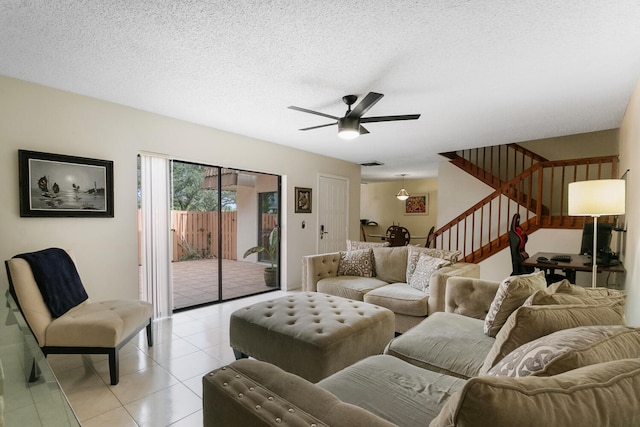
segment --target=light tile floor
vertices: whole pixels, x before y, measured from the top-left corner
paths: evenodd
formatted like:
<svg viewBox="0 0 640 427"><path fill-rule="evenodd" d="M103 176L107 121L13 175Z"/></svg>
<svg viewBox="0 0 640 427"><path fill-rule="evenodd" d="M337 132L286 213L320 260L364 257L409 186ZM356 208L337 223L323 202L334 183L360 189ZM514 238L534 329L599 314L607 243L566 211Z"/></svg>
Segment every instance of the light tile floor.
<svg viewBox="0 0 640 427"><path fill-rule="evenodd" d="M147 347L144 330L120 351L120 380L118 385L110 386L107 356L49 355L48 360L83 427L114 426L172 426L176 427L202 426L202 392L201 379L207 372L235 360L229 344L229 317L233 311L249 304L291 294L285 291L271 292L174 314L172 318L154 321L154 347Z"/></svg>

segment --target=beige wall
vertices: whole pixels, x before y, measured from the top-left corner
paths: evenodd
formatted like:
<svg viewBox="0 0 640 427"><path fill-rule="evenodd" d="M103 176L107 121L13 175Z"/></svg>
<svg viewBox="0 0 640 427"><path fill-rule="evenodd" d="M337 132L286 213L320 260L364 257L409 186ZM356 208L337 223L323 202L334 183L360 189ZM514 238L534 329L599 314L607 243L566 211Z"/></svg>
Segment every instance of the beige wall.
<svg viewBox="0 0 640 427"><path fill-rule="evenodd" d="M402 181L378 183L361 184L361 193L360 210L361 218L377 222L379 226L365 226L365 234L384 234L389 225L396 224L406 227L413 236L426 236L431 226L436 226L438 209L438 179L431 179L409 180L405 179L405 188L410 195L427 194L429 204L428 215L404 215L404 202L398 200L395 196L402 187ZM413 244L425 245L426 240L412 240ZM366 240L374 240L368 236Z"/></svg>
<svg viewBox="0 0 640 427"><path fill-rule="evenodd" d="M640 200L637 196L640 186L640 80L638 80L626 110L620 130L620 142L621 174L628 169L629 171L626 176L627 182L626 215L627 231L624 236L625 240L623 252L623 260L627 271L626 278L626 289L628 293L626 314L628 323L634 326L640 326Z"/></svg>
<svg viewBox="0 0 640 427"><path fill-rule="evenodd" d="M137 199L136 155L141 151L159 153L180 159L228 167L283 175L283 265L283 287L295 288L300 286L301 269L300 256L316 252L317 196L313 200L313 214L293 214L293 186L315 188L320 173L344 177L350 181L349 236L355 239L359 236L360 196L360 165L317 155L262 141L114 104L0 76L0 228L0 258L5 259L19 253L54 246L73 249L85 284L92 299L138 296L137 231L136 215ZM110 219L20 218L19 211L17 149L23 149L110 160L114 161L115 217ZM0 288L7 288L7 279L3 273L0 277ZM304 219L308 226L304 230L298 225Z"/></svg>
<svg viewBox="0 0 640 427"><path fill-rule="evenodd" d="M560 160L572 158L584 158L614 155L618 154L618 129L612 129L603 131L587 133L523 142L517 143L520 145L550 160Z"/></svg>

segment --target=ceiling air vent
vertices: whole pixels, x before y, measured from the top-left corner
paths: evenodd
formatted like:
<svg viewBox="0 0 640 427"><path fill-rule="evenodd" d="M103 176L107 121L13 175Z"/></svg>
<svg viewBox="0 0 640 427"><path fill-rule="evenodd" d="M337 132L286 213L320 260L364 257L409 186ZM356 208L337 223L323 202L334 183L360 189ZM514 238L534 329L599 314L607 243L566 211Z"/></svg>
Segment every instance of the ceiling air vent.
<svg viewBox="0 0 640 427"><path fill-rule="evenodd" d="M377 161L373 160L375 161L369 161L361 163L359 164L362 166L369 167L376 166L380 166L384 165L384 163Z"/></svg>

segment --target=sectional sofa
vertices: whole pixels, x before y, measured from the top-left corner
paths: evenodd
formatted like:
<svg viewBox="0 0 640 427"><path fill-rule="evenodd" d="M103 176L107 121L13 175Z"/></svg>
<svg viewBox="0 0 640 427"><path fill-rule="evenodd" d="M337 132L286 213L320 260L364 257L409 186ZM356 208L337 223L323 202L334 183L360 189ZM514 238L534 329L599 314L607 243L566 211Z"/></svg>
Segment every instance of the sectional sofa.
<svg viewBox="0 0 640 427"><path fill-rule="evenodd" d="M257 360L240 360L205 375L203 379L204 426L403 426L509 427L514 426L640 426L640 408L637 403L640 386L640 328L625 327L624 308L625 295L607 289L587 290L563 282L547 288L543 275L535 274L521 278L508 278L501 283L465 278L451 278L446 288L446 311L430 315L416 327L391 341L384 354L368 357L314 384L274 366Z"/></svg>
<svg viewBox="0 0 640 427"><path fill-rule="evenodd" d="M444 311L445 303L444 292L447 279L456 276L478 278L480 274L480 266L476 264L457 261L460 251L451 251L410 246L390 247L368 242L348 242L348 251L312 255L303 257L303 266L302 291L319 292L378 305L389 309L395 313L396 332L403 333L433 313Z"/></svg>

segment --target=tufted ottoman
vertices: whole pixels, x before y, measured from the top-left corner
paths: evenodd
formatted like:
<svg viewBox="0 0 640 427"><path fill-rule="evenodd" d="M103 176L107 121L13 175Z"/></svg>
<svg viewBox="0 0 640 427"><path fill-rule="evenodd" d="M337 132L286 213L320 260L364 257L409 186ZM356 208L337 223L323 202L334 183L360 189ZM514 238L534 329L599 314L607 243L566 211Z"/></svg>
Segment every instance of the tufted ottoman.
<svg viewBox="0 0 640 427"><path fill-rule="evenodd" d="M236 358L250 356L273 364L287 371L303 377L312 382L316 382L368 356L382 353L386 345L394 336L394 313L388 309L363 302L315 292L306 292L283 297L247 306L232 313L230 320L230 344L236 354Z"/></svg>

